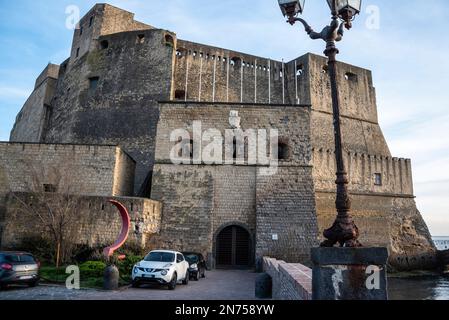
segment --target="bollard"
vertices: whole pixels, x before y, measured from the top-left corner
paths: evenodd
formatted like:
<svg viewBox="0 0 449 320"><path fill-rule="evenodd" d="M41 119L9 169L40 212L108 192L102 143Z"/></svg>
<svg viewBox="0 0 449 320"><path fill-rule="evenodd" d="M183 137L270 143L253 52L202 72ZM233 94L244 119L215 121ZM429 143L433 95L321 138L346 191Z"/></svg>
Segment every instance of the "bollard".
<svg viewBox="0 0 449 320"><path fill-rule="evenodd" d="M103 285L104 290L118 290L119 286L119 272L118 268L114 265L110 265L106 267L104 274L104 287Z"/></svg>

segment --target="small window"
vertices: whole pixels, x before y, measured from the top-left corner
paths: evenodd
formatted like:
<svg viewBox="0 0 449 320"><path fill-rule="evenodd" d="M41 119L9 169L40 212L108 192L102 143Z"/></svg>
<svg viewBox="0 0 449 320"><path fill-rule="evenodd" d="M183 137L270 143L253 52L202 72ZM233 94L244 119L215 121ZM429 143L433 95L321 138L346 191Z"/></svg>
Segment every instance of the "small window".
<svg viewBox="0 0 449 320"><path fill-rule="evenodd" d="M137 44L143 44L145 41L145 36L144 34L140 34L137 36L136 43Z"/></svg>
<svg viewBox="0 0 449 320"><path fill-rule="evenodd" d="M178 100L185 100L186 96L186 94L184 90L176 90L175 93L175 99Z"/></svg>
<svg viewBox="0 0 449 320"><path fill-rule="evenodd" d="M351 82L357 82L358 80L358 78L356 74L349 72L348 71L345 75L345 79Z"/></svg>
<svg viewBox="0 0 449 320"><path fill-rule="evenodd" d="M80 48L77 48L76 53L76 58L78 58L80 53Z"/></svg>
<svg viewBox="0 0 449 320"><path fill-rule="evenodd" d="M57 189L55 185L51 184L44 184L43 187L44 188L44 192L49 193L56 193Z"/></svg>
<svg viewBox="0 0 449 320"><path fill-rule="evenodd" d="M296 76L299 77L303 74L304 70L304 68L302 64L297 66Z"/></svg>
<svg viewBox="0 0 449 320"><path fill-rule="evenodd" d="M98 86L99 78L100 77L93 77L89 78L89 90L96 90L97 86Z"/></svg>
<svg viewBox="0 0 449 320"><path fill-rule="evenodd" d="M93 25L94 17L91 17L89 21L89 27L91 27Z"/></svg>
<svg viewBox="0 0 449 320"><path fill-rule="evenodd" d="M165 34L165 44L168 46L174 47L174 39L171 35L167 34L166 36Z"/></svg>
<svg viewBox="0 0 449 320"><path fill-rule="evenodd" d="M323 74L327 74L328 72L328 66L326 65L325 64L322 68L322 72Z"/></svg>
<svg viewBox="0 0 449 320"><path fill-rule="evenodd" d="M375 173L375 185L378 186L382 186L382 174L378 173Z"/></svg>
<svg viewBox="0 0 449 320"><path fill-rule="evenodd" d="M241 58L237 57L234 57L230 60L231 64L231 65L240 66L241 62L242 62Z"/></svg>
<svg viewBox="0 0 449 320"><path fill-rule="evenodd" d="M100 48L103 50L107 49L109 46L109 42L106 40L104 40L100 42Z"/></svg>
<svg viewBox="0 0 449 320"><path fill-rule="evenodd" d="M83 27L80 27L80 33L79 31L80 37L83 33Z"/></svg>
<svg viewBox="0 0 449 320"><path fill-rule="evenodd" d="M287 161L289 158L289 147L287 143L283 142L279 142L278 147L278 159L281 161Z"/></svg>

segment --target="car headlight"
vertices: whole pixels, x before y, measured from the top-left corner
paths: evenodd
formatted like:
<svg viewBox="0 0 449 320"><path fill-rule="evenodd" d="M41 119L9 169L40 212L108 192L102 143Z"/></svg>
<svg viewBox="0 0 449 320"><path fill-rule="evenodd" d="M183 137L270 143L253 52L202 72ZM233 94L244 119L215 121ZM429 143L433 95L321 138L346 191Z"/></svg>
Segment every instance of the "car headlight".
<svg viewBox="0 0 449 320"><path fill-rule="evenodd" d="M134 266L134 270L133 271L134 273L138 273L138 269L137 266Z"/></svg>
<svg viewBox="0 0 449 320"><path fill-rule="evenodd" d="M189 267L193 269L198 269L198 265L197 264L193 264Z"/></svg>
<svg viewBox="0 0 449 320"><path fill-rule="evenodd" d="M164 276L165 276L169 273L168 272L167 270L163 270L162 272L161 270L161 275Z"/></svg>

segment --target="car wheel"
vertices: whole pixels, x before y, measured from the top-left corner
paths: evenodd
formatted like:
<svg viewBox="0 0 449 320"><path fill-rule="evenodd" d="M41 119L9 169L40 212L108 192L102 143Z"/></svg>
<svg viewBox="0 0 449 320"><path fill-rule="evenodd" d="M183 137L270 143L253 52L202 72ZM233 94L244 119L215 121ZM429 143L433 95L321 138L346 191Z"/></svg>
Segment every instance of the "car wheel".
<svg viewBox="0 0 449 320"><path fill-rule="evenodd" d="M1 284L0 286L0 290L6 290L8 287L8 285L6 284Z"/></svg>
<svg viewBox="0 0 449 320"><path fill-rule="evenodd" d="M193 277L195 281L199 281L200 275L200 273L198 272L193 276L195 277Z"/></svg>
<svg viewBox="0 0 449 320"><path fill-rule="evenodd" d="M182 283L184 284L182 285L188 285L189 281L189 277L190 275L188 270L185 277L185 278Z"/></svg>
<svg viewBox="0 0 449 320"><path fill-rule="evenodd" d="M135 288L139 288L139 283L136 281L132 281L132 287Z"/></svg>
<svg viewBox="0 0 449 320"><path fill-rule="evenodd" d="M37 287L38 286L38 282L40 281L35 281L31 282L27 285L32 288L33 287Z"/></svg>
<svg viewBox="0 0 449 320"><path fill-rule="evenodd" d="M177 281L177 275L178 274L174 273L173 277L169 284L168 285L168 289L170 290L174 290L176 289Z"/></svg>

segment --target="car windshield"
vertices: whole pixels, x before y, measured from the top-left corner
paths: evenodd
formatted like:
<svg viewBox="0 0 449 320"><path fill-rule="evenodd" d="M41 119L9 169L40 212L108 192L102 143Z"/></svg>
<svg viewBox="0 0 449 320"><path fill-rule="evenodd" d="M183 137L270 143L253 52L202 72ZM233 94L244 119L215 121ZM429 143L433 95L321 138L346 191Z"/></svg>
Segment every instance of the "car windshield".
<svg viewBox="0 0 449 320"><path fill-rule="evenodd" d="M145 257L145 261L152 262L174 262L175 258L175 254L174 253L162 252L152 252Z"/></svg>
<svg viewBox="0 0 449 320"><path fill-rule="evenodd" d="M193 254L187 254L186 256L185 254L185 259L191 264L198 263L199 260L197 255Z"/></svg>
<svg viewBox="0 0 449 320"><path fill-rule="evenodd" d="M5 262L14 263L35 263L34 259L33 257L29 255L19 254L9 254L4 256L4 260Z"/></svg>

